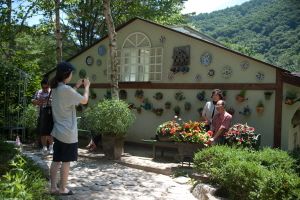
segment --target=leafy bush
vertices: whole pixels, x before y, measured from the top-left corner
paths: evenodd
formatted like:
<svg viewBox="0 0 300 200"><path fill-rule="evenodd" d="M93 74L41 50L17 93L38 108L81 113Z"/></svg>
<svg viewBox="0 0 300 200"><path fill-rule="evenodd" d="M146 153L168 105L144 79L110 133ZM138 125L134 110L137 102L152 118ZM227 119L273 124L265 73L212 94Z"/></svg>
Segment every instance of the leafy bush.
<svg viewBox="0 0 300 200"><path fill-rule="evenodd" d="M265 148L261 151L249 152L248 150L225 146L212 146L214 147L204 149L198 153L195 154L194 163L194 169L201 174L206 174L210 176L211 180L222 188L227 190L231 199L237 199L252 200L256 199L265 200L300 199L300 178L296 172L296 160L290 157L287 152L275 149Z"/></svg>
<svg viewBox="0 0 300 200"><path fill-rule="evenodd" d="M0 198L3 199L9 198L22 199L30 199L35 200L44 199L45 189L47 182L45 178L43 178L43 172L35 165L32 162L29 158L24 157L24 158L19 155L17 155L15 159L10 162L10 164L13 168L8 172L2 176L0 184ZM48 195L47 199L52 199Z"/></svg>
<svg viewBox="0 0 300 200"><path fill-rule="evenodd" d="M4 166L8 166L8 162L19 152L15 145L11 143L7 143L3 137L0 137L0 163L2 163L2 170L6 169L5 168Z"/></svg>
<svg viewBox="0 0 300 200"><path fill-rule="evenodd" d="M85 119L88 123L88 129L96 131L97 133L106 134L114 134L118 137L124 137L127 133L128 130L133 123L135 119L135 115L133 111L127 107L130 105L121 100L112 99L108 99L98 103L92 106L85 111Z"/></svg>
<svg viewBox="0 0 300 200"><path fill-rule="evenodd" d="M36 130L35 132L37 125L37 118L38 106L35 106L31 104L29 104L24 111L22 115L21 120L25 122L25 126L28 130L28 132L27 136L35 137L36 135Z"/></svg>

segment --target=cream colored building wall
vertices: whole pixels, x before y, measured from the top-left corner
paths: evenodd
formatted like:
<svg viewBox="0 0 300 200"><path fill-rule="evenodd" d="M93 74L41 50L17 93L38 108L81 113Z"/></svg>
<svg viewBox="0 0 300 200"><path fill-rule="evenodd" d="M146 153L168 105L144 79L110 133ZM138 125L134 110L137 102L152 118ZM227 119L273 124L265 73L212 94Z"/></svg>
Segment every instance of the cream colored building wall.
<svg viewBox="0 0 300 200"><path fill-rule="evenodd" d="M131 34L135 32L141 32L148 36L153 47L163 47L163 80L155 83L195 83L194 78L197 74L201 74L202 80L198 84L205 83L258 83L255 78L255 74L259 71L265 72L265 79L262 83L276 83L276 69L263 64L214 46L166 29L140 20L137 20L118 31L117 40L117 49L120 50L125 39ZM204 106L206 102L200 101L196 98L197 93L203 90L197 90L189 89L183 90L186 99L180 101L174 100L174 93L180 90L172 89L144 89L144 98L148 97L154 108L164 108L165 101L171 101L172 105L170 110L164 109L162 116L157 116L150 111L142 110L142 114L136 114L137 118L130 130L126 140L133 142L141 142L141 139L149 139L155 136L155 131L158 125L166 121L173 119L174 115L173 107L177 105L181 107L181 117L183 121L192 120L200 120L197 109ZM273 146L274 123L275 94L272 95L271 100L264 100L264 91L255 91L248 90L245 97L250 99L241 103L235 100L235 95L241 91L228 90L226 102L228 108L232 106L235 110L233 117L233 124L238 123L247 123L255 128L257 133L262 134L262 146ZM103 70L106 69L108 52L108 39L106 39L89 49L69 62L75 66L76 71L70 83L76 83L79 78L78 74L81 69L85 69L89 78L94 73L98 78L91 83L110 83L103 74ZM184 75L182 72L175 74L173 80L168 80L167 76L170 72L170 68L172 65L173 47L190 45L190 53L191 58L190 71ZM142 102L135 99L134 94L136 89L119 88L127 91L127 97L126 102L132 103L136 106L142 105ZM89 99L89 106L104 98L107 89L93 89L97 96L96 100ZM205 52L209 52L212 56L212 61L209 66L205 66L200 63L200 56ZM221 76L221 68L227 65L233 69L232 78L226 79ZM261 98L265 105L265 112L261 114L256 113L256 105ZM252 113L249 117L240 114L247 105L252 109ZM106 54L103 56L98 55L98 47L103 44L107 50ZM245 71L240 68L240 63L246 60L249 64L249 68ZM163 100L157 100L152 97L157 92L162 92L164 96ZM186 101L191 102L192 106L191 111L185 111L183 106ZM86 65L86 56L92 56L95 62L90 66ZM207 73L209 69L215 69L215 77L208 77ZM210 96L211 90L205 90L206 94L205 98L210 101ZM159 41L160 36L166 36L166 43L160 43ZM96 59L101 59L102 65L97 67L96 63ZM77 113L78 117L83 115L83 111ZM79 91L83 91L82 87Z"/></svg>
<svg viewBox="0 0 300 200"><path fill-rule="evenodd" d="M299 130L299 126L293 128L293 125L291 123L293 117L295 113L300 106L300 102L297 102L292 105L288 105L283 102L282 107L282 123L281 142L281 147L284 149L288 150L292 150L294 147L294 133L297 132L298 132L298 137L300 133ZM295 86L288 84L284 83L283 86L283 95L285 95L287 90L294 89L300 92L299 88ZM282 97L285 99L285 96ZM300 97L299 94L298 97Z"/></svg>

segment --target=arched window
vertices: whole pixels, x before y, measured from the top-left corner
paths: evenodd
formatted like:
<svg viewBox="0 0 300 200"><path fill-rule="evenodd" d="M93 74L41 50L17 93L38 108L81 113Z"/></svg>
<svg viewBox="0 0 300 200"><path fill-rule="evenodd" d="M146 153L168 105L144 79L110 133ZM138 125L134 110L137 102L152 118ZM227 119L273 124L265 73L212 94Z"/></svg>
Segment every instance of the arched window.
<svg viewBox="0 0 300 200"><path fill-rule="evenodd" d="M129 35L124 41L122 46L122 50L118 50L118 73L120 81L134 82L153 81L158 81L162 80L162 65L163 51L162 47L152 48L151 43L149 39L145 34L138 32ZM108 69L108 79L110 79L110 74L111 72L109 64ZM110 64L110 59L108 59L108 60Z"/></svg>

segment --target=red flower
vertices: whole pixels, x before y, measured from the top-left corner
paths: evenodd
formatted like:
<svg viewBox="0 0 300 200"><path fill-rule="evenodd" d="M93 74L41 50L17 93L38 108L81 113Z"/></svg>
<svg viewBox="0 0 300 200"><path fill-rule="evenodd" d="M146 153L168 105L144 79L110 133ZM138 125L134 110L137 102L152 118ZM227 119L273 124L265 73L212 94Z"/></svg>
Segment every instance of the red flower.
<svg viewBox="0 0 300 200"><path fill-rule="evenodd" d="M244 132L248 131L246 130L248 129L243 129Z"/></svg>
<svg viewBox="0 0 300 200"><path fill-rule="evenodd" d="M204 140L204 138L200 138L200 140Z"/></svg>
<svg viewBox="0 0 300 200"><path fill-rule="evenodd" d="M167 134L167 132L163 132L163 134Z"/></svg>
<svg viewBox="0 0 300 200"><path fill-rule="evenodd" d="M213 132L211 131L206 132L211 136L213 135Z"/></svg>
<svg viewBox="0 0 300 200"><path fill-rule="evenodd" d="M171 126L166 127L169 128L171 128Z"/></svg>
<svg viewBox="0 0 300 200"><path fill-rule="evenodd" d="M190 133L189 132L188 136L192 136L194 134Z"/></svg>
<svg viewBox="0 0 300 200"><path fill-rule="evenodd" d="M249 127L251 128L249 129L254 131L255 129L253 127Z"/></svg>
<svg viewBox="0 0 300 200"><path fill-rule="evenodd" d="M161 131L163 131L164 133L165 129L163 127Z"/></svg>
<svg viewBox="0 0 300 200"><path fill-rule="evenodd" d="M190 127L190 125L185 125L185 128L189 129Z"/></svg>
<svg viewBox="0 0 300 200"><path fill-rule="evenodd" d="M228 132L226 132L225 135L228 135Z"/></svg>
<svg viewBox="0 0 300 200"><path fill-rule="evenodd" d="M241 142L243 142L243 139L238 140Z"/></svg>
<svg viewBox="0 0 300 200"><path fill-rule="evenodd" d="M242 125L239 123L237 123L237 125Z"/></svg>
<svg viewBox="0 0 300 200"><path fill-rule="evenodd" d="M174 135L177 133L175 132L170 133L173 135Z"/></svg>
<svg viewBox="0 0 300 200"><path fill-rule="evenodd" d="M179 134L185 134L187 132L183 131Z"/></svg>
<svg viewBox="0 0 300 200"><path fill-rule="evenodd" d="M208 141L204 142L207 144L210 142Z"/></svg>
<svg viewBox="0 0 300 200"><path fill-rule="evenodd" d="M199 131L198 130L194 130L193 132L198 133Z"/></svg>
<svg viewBox="0 0 300 200"><path fill-rule="evenodd" d="M172 128L170 131L173 133L176 132L176 129Z"/></svg>

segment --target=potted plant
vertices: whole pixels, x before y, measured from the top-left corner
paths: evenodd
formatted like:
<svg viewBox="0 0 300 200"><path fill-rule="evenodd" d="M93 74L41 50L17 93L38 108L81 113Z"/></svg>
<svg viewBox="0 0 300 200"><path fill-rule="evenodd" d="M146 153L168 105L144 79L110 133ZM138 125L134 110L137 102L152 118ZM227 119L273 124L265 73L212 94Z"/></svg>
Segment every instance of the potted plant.
<svg viewBox="0 0 300 200"><path fill-rule="evenodd" d="M257 151L259 148L260 138L260 134L258 134L254 133L255 129L254 128L247 125L247 122L246 124L242 124L238 123L234 125L233 125L225 135L225 140L228 145L236 144L238 147L243 147L243 148L247 147L253 149L251 148L255 148Z"/></svg>
<svg viewBox="0 0 300 200"><path fill-rule="evenodd" d="M170 138L171 140L176 142L178 146L178 150L180 155L187 157L187 156L192 157L193 157L195 153L204 148L208 145L208 139L212 136L212 132L210 131L206 132L205 129L205 124L204 122L198 123L200 122L192 122L191 119L188 123L184 123L181 127L182 127L182 132L179 133L181 134L174 135Z"/></svg>
<svg viewBox="0 0 300 200"><path fill-rule="evenodd" d="M205 119L202 114L203 110L202 106L201 108L199 108L198 107L197 112L199 112L200 117L200 121L204 121Z"/></svg>
<svg viewBox="0 0 300 200"><path fill-rule="evenodd" d="M223 96L222 100L226 100L227 92L227 90L223 90L222 92Z"/></svg>
<svg viewBox="0 0 300 200"><path fill-rule="evenodd" d="M95 92L94 92L92 88L88 89L90 90L90 96L88 96L92 99L95 99L97 97Z"/></svg>
<svg viewBox="0 0 300 200"><path fill-rule="evenodd" d="M170 109L171 103L172 102L167 101L165 104L165 108L168 109Z"/></svg>
<svg viewBox="0 0 300 200"><path fill-rule="evenodd" d="M128 103L128 107L129 109L133 109L134 107L134 103Z"/></svg>
<svg viewBox="0 0 300 200"><path fill-rule="evenodd" d="M163 94L161 92L157 92L154 97L153 95L153 99L154 98L157 100L159 100L163 98Z"/></svg>
<svg viewBox="0 0 300 200"><path fill-rule="evenodd" d="M142 99L144 95L144 93L142 89L140 90L136 90L135 95L136 99L138 100L142 100Z"/></svg>
<svg viewBox="0 0 300 200"><path fill-rule="evenodd" d="M252 109L250 109L248 105L245 107L244 106L244 111L243 112L239 112L239 114L244 114L242 115L248 116L252 113Z"/></svg>
<svg viewBox="0 0 300 200"><path fill-rule="evenodd" d="M266 100L270 100L270 98L273 93L273 91L266 91L264 92L265 98Z"/></svg>
<svg viewBox="0 0 300 200"><path fill-rule="evenodd" d="M185 98L183 94L183 92L179 91L181 92L177 92L174 94L174 98L179 101L184 100L182 99L186 99Z"/></svg>
<svg viewBox="0 0 300 200"><path fill-rule="evenodd" d="M158 126L158 127L156 131L156 135L158 136L158 140L165 142L171 142L171 141L170 137L176 134L176 132L180 126L178 123L173 120L171 121L165 122Z"/></svg>
<svg viewBox="0 0 300 200"><path fill-rule="evenodd" d="M264 105L262 100L259 100L257 107L257 113L263 113L264 109Z"/></svg>
<svg viewBox="0 0 300 200"><path fill-rule="evenodd" d="M203 92L198 92L196 97L197 97L198 100L203 101L204 101L205 93L205 91L201 91Z"/></svg>
<svg viewBox="0 0 300 200"><path fill-rule="evenodd" d="M295 101L296 98L297 100L297 96L298 92L294 89L291 89L286 91L286 95L285 104L292 105Z"/></svg>
<svg viewBox="0 0 300 200"><path fill-rule="evenodd" d="M141 107L136 107L137 113L139 113L140 115L141 111Z"/></svg>
<svg viewBox="0 0 300 200"><path fill-rule="evenodd" d="M161 116L163 112L163 109L161 108L156 108L158 109L153 108L152 111L152 113L153 111L156 115Z"/></svg>
<svg viewBox="0 0 300 200"><path fill-rule="evenodd" d="M119 95L120 99L125 100L127 98L127 94L126 90L120 90Z"/></svg>
<svg viewBox="0 0 300 200"><path fill-rule="evenodd" d="M145 104L140 106L141 107L142 107L146 110L151 110L152 106L149 101L148 98L145 99L141 102Z"/></svg>
<svg viewBox="0 0 300 200"><path fill-rule="evenodd" d="M248 85L246 85L240 92L237 96L236 94L236 100L240 102L242 102L246 100L247 100L249 99L245 99L245 96Z"/></svg>
<svg viewBox="0 0 300 200"><path fill-rule="evenodd" d="M108 99L97 103L90 108L86 109L84 117L87 122L87 128L94 131L99 134L102 134L102 142L105 158L110 159L120 159L122 152L123 154L124 139L130 127L133 123L135 119L135 113L130 109L128 109L129 105L122 100L112 99Z"/></svg>
<svg viewBox="0 0 300 200"><path fill-rule="evenodd" d="M179 106L175 106L173 109L175 112L175 116L179 117L180 112L181 108Z"/></svg>
<svg viewBox="0 0 300 200"><path fill-rule="evenodd" d="M112 98L111 91L109 88L106 92L106 95L103 96L107 99L111 99Z"/></svg>
<svg viewBox="0 0 300 200"><path fill-rule="evenodd" d="M235 112L234 108L232 107L231 107L226 111L230 114L233 115Z"/></svg>
<svg viewBox="0 0 300 200"><path fill-rule="evenodd" d="M191 103L189 102L185 102L184 106L185 108L185 110L189 111L191 107Z"/></svg>

